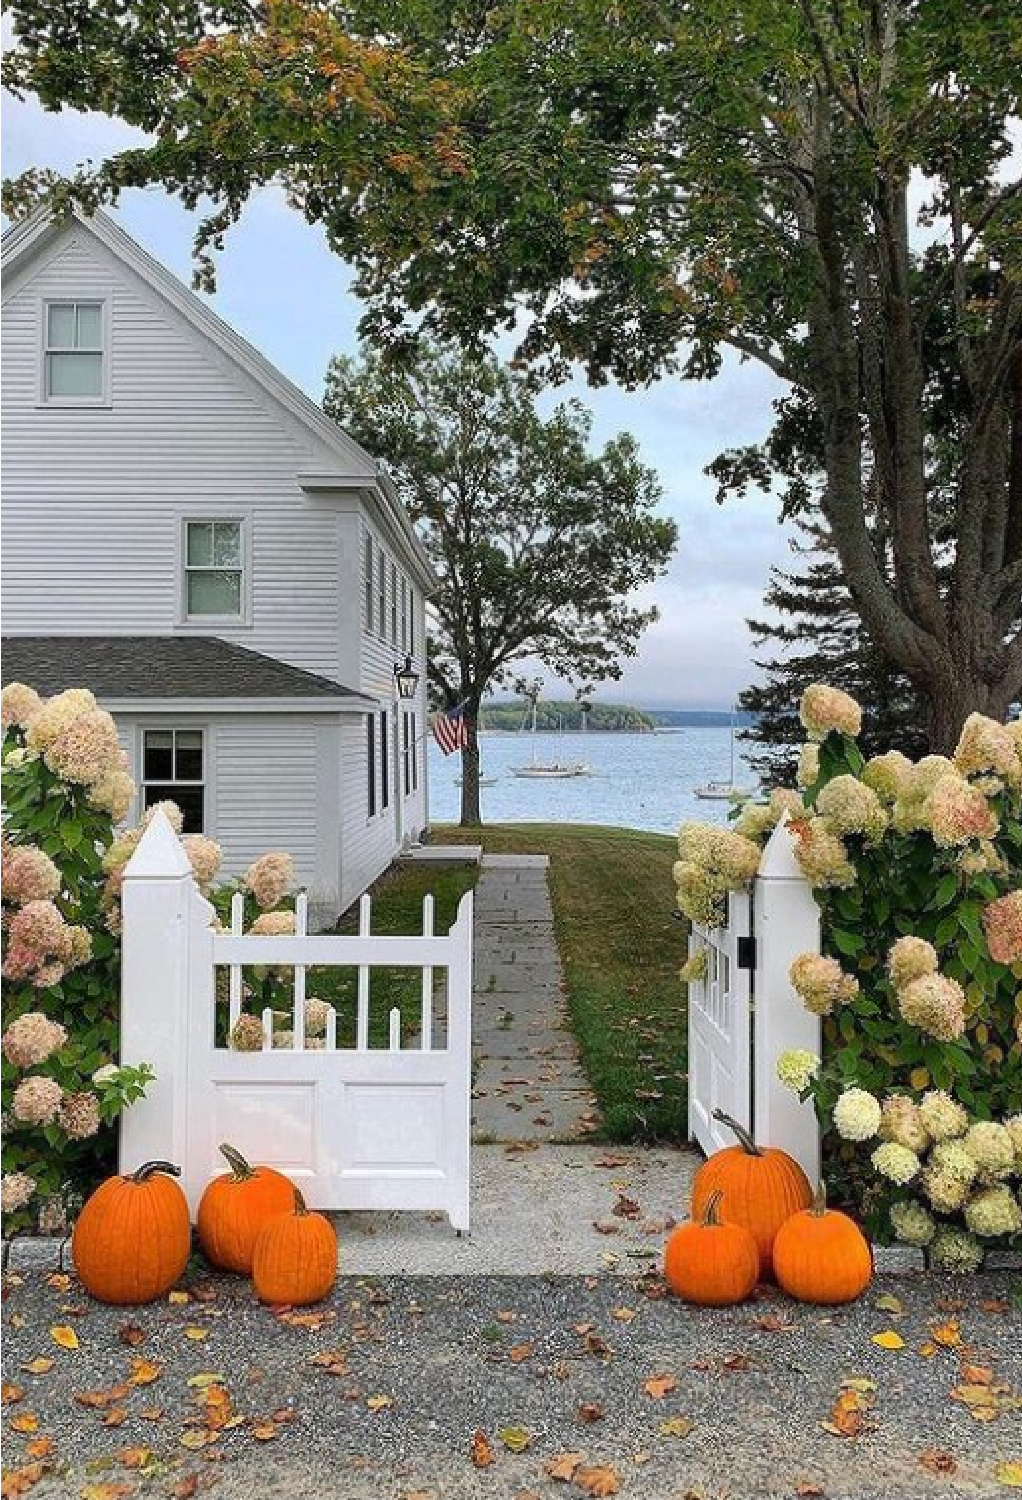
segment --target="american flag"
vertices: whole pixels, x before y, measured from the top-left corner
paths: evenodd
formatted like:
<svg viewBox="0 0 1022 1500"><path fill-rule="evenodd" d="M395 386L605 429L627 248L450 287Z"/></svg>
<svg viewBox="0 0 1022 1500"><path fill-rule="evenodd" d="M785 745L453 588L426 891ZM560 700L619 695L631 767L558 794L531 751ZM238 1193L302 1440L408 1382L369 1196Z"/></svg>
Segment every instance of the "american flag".
<svg viewBox="0 0 1022 1500"><path fill-rule="evenodd" d="M465 704L461 704L435 716L432 727L432 734L442 753L446 756L469 744L468 728L464 715Z"/></svg>

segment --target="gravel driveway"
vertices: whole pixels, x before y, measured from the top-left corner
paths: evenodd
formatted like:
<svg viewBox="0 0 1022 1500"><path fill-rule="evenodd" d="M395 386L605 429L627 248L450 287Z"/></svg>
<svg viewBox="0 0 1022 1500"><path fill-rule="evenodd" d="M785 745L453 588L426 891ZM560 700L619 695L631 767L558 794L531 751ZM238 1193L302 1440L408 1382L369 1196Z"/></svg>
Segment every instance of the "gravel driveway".
<svg viewBox="0 0 1022 1500"><path fill-rule="evenodd" d="M340 1278L331 1302L300 1316L261 1309L243 1281L195 1275L187 1299L119 1311L89 1302L73 1280L24 1270L4 1298L5 1466L28 1471L32 1495L115 1500L134 1494L186 1497L208 1491L224 1500L256 1500L263 1496L404 1500L534 1500L620 1493L646 1500L816 1496L890 1500L919 1496L1008 1496L1012 1462L1022 1463L1020 1285L1017 1276L993 1273L965 1282L923 1276L880 1277L862 1302L843 1313L797 1306L771 1292L737 1310L696 1312L664 1296L657 1276Z"/></svg>

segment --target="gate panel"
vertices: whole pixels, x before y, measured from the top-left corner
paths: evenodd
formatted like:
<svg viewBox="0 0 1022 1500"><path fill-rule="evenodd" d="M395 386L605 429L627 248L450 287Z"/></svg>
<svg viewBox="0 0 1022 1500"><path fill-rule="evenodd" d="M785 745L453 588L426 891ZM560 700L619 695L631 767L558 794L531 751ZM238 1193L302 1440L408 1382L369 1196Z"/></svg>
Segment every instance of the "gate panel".
<svg viewBox="0 0 1022 1500"><path fill-rule="evenodd" d="M734 1142L730 1132L711 1116L719 1108L750 1129L752 1124L751 1067L751 971L739 966L739 939L751 936L751 901L746 893L730 893L728 899L726 923L712 930L693 923L689 945L689 957L704 951L708 968L704 978L688 983L689 1098L689 1135L708 1154Z"/></svg>

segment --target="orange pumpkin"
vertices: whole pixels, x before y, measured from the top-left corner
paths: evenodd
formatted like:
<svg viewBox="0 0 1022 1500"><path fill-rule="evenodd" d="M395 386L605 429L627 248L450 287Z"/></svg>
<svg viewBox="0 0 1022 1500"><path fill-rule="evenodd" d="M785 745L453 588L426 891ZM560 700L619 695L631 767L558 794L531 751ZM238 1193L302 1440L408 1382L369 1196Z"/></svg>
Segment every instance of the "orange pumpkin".
<svg viewBox="0 0 1022 1500"><path fill-rule="evenodd" d="M811 1207L792 1216L780 1229L774 1242L773 1259L776 1278L781 1288L800 1301L818 1304L843 1304L857 1299L870 1283L873 1271L872 1254L868 1243L855 1222L847 1214L826 1208L825 1188L821 1184Z"/></svg>
<svg viewBox="0 0 1022 1500"><path fill-rule="evenodd" d="M671 1290L686 1301L703 1306L727 1306L743 1301L756 1286L759 1276L759 1255L755 1239L750 1231L737 1224L722 1221L720 1215L722 1195L719 1190L710 1194L700 1218L676 1227L668 1240L665 1259L665 1275Z"/></svg>
<svg viewBox="0 0 1022 1500"><path fill-rule="evenodd" d="M300 1190L294 1187L292 1210L270 1220L262 1227L255 1246L252 1272L255 1291L262 1302L273 1305L304 1305L320 1301L328 1294L335 1280L338 1263L338 1243L334 1227L325 1216L308 1210Z"/></svg>
<svg viewBox="0 0 1022 1500"><path fill-rule="evenodd" d="M213 1179L207 1186L200 1201L197 1218L198 1237L203 1251L213 1266L246 1274L251 1274L254 1245L260 1231L269 1219L286 1211L292 1206L294 1187L286 1176L267 1166L251 1166L240 1153L225 1142L219 1148L232 1170Z"/></svg>
<svg viewBox="0 0 1022 1500"><path fill-rule="evenodd" d="M167 1161L150 1161L130 1175L112 1177L101 1184L84 1205L72 1235L72 1258L79 1277L86 1290L99 1301L117 1305L134 1305L149 1302L169 1291L181 1276L191 1253L191 1228L187 1199L175 1179L181 1170Z"/></svg>
<svg viewBox="0 0 1022 1500"><path fill-rule="evenodd" d="M808 1179L799 1164L783 1150L758 1146L747 1131L732 1118L716 1109L713 1116L728 1126L738 1138L739 1144L716 1152L700 1168L693 1183L691 1212L694 1218L702 1217L711 1193L718 1190L723 1193L722 1213L725 1220L749 1229L756 1241L760 1256L760 1271L763 1279L772 1279L772 1246L778 1230L795 1213L808 1207L813 1202L813 1193Z"/></svg>

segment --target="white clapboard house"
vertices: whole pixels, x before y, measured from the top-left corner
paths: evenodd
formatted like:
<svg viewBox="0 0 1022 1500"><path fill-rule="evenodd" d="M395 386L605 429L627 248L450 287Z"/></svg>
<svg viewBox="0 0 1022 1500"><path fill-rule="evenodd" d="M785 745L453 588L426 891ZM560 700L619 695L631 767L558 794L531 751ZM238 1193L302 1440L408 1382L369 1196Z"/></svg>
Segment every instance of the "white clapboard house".
<svg viewBox="0 0 1022 1500"><path fill-rule="evenodd" d="M436 581L408 517L374 459L106 215L89 219L34 216L4 236L2 325L3 681L22 680L47 695L71 686L88 686L116 718L139 790L137 809L169 797L183 808L187 827L220 840L230 872L267 850L289 849L320 921L345 908L426 824L424 601ZM395 673L409 659L420 680L412 699L401 699Z"/></svg>

